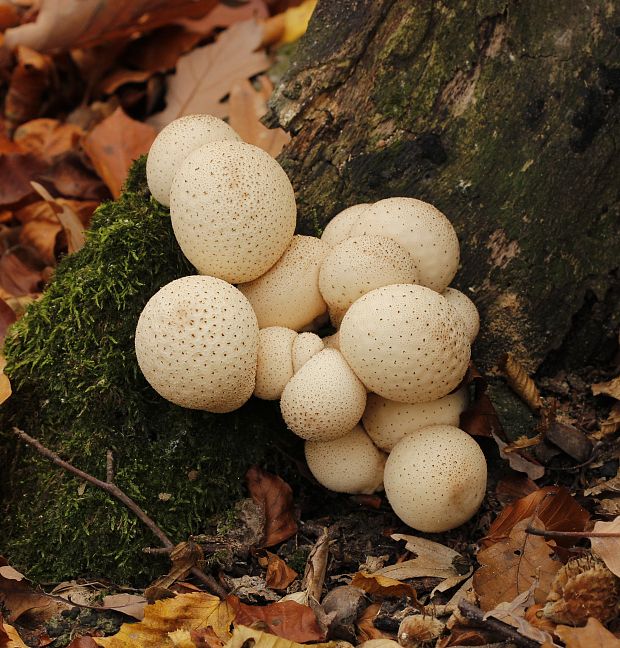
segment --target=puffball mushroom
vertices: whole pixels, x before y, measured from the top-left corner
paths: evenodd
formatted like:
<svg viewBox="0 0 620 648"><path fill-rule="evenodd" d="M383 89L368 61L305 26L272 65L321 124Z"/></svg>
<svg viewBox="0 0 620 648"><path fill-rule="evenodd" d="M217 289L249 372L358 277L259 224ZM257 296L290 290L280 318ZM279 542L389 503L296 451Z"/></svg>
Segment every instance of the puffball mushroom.
<svg viewBox="0 0 620 648"><path fill-rule="evenodd" d="M358 222L353 225L350 231L350 236L367 235L380 235L392 238L410 253L416 264L419 272L419 283L440 293L450 284L458 269L460 254L458 238L452 225L445 215L433 206L420 200L404 197L396 197L381 200L373 204L360 214Z"/></svg>
<svg viewBox="0 0 620 648"><path fill-rule="evenodd" d="M287 384L282 393L280 405L283 418L287 426L296 434L305 440L330 440L347 435L360 420L366 404L366 389L348 365L341 353L333 349L325 349L308 360Z"/></svg>
<svg viewBox="0 0 620 648"><path fill-rule="evenodd" d="M318 482L330 490L336 492L354 494L371 494L380 488L383 482L383 473L386 455L376 448L361 426L356 425L349 433L342 437L332 440L324 441L307 441L305 445L305 454L309 469Z"/></svg>
<svg viewBox="0 0 620 648"><path fill-rule="evenodd" d="M296 332L290 329L282 327L270 327L259 330L258 359L257 363L256 382L254 394L258 398L266 400L278 400L285 386L294 374L292 351L295 340L298 336Z"/></svg>
<svg viewBox="0 0 620 648"><path fill-rule="evenodd" d="M154 198L164 205L169 207L170 201L170 191L173 178L184 159L194 150L206 144L222 140L241 141L239 135L225 122L211 115L205 114L195 114L182 117L171 122L158 134L149 149L146 166L147 183L150 191Z"/></svg>
<svg viewBox="0 0 620 648"><path fill-rule="evenodd" d="M170 213L175 236L184 254L200 273L221 278L231 283L252 281L269 270L283 254L292 241L296 220L296 209L293 189L285 172L269 154L253 145L232 141L221 141L205 145L195 150L186 157L173 179L170 195Z"/></svg>
<svg viewBox="0 0 620 648"><path fill-rule="evenodd" d="M238 287L251 303L256 313L260 327L281 326L298 331L326 312L327 307L319 291L318 283L319 269L330 248L316 237L295 235L289 247L275 265L266 273L252 282L241 284Z"/></svg>
<svg viewBox="0 0 620 648"><path fill-rule="evenodd" d="M351 368L369 390L391 400L404 403L428 402L445 396L458 386L467 370L470 356L470 347L462 320L454 309L440 294L424 286L399 284L375 289L357 300L347 311L340 328L340 349Z"/></svg>
<svg viewBox="0 0 620 648"><path fill-rule="evenodd" d="M444 424L458 427L461 413L465 410L468 404L468 397L466 388L461 388L455 392L434 401L412 404L400 403L386 399L376 394L368 394L366 407L362 420L364 428L374 443L381 449L388 452L407 434L427 426L435 424Z"/></svg>
<svg viewBox="0 0 620 648"><path fill-rule="evenodd" d="M479 332L480 320L478 311L472 300L466 295L460 291L449 287L444 290L442 295L455 309L463 320L468 338L471 344L475 339Z"/></svg>
<svg viewBox="0 0 620 648"><path fill-rule="evenodd" d="M258 349L258 325L255 314L246 298L234 287L222 280L206 276L187 276L171 282L164 286L148 301L139 318L135 335L135 346L138 363L147 381L161 396L180 406L217 413L229 412L238 408L248 400L254 391Z"/></svg>
<svg viewBox="0 0 620 648"><path fill-rule="evenodd" d="M408 434L397 443L387 459L384 475L384 486L388 501L399 518L414 529L425 532L443 532L459 526L471 518L479 508L485 494L487 471L484 454L472 437L458 428L447 425L432 425Z"/></svg>
<svg viewBox="0 0 620 648"><path fill-rule="evenodd" d="M359 215L365 211L370 205L370 203L363 203L348 207L333 217L324 229L320 239L332 248L349 238L351 229L354 223L358 221Z"/></svg>
<svg viewBox="0 0 620 648"><path fill-rule="evenodd" d="M321 351L325 348L323 341L319 336L311 332L303 332L296 336L292 348L292 356L293 372L296 373L312 357Z"/></svg>
<svg viewBox="0 0 620 648"><path fill-rule="evenodd" d="M328 306L333 325L338 327L344 315L353 302L363 295L372 290L383 286L404 283L417 283L419 275L414 261L409 253L392 239L383 236L366 235L350 238L335 246L324 260L319 273L319 288L324 299Z"/></svg>

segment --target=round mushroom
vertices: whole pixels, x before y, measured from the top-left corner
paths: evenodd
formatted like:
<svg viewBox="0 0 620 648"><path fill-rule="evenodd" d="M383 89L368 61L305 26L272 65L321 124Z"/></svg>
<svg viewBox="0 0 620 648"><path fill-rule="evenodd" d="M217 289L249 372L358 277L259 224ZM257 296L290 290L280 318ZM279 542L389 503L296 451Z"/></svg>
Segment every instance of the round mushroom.
<svg viewBox="0 0 620 648"><path fill-rule="evenodd" d="M281 326L298 331L311 323L319 316L326 312L327 307L320 293L318 285L319 269L326 255L329 251L329 247L316 237L295 235L290 245L277 263L267 272L256 280L238 286L239 290L248 298L256 313L260 327Z"/></svg>
<svg viewBox="0 0 620 648"><path fill-rule="evenodd" d="M258 359L254 395L258 398L266 400L278 400L285 386L294 374L292 355L293 346L298 333L290 329L282 327L269 327L259 330Z"/></svg>
<svg viewBox="0 0 620 648"><path fill-rule="evenodd" d="M375 289L357 300L347 311L340 328L340 349L349 365L369 390L391 400L403 403L415 403L432 401L447 395L458 386L467 371L470 355L470 347L461 318L440 294L424 286L399 284Z"/></svg>
<svg viewBox="0 0 620 648"><path fill-rule="evenodd" d="M385 454L378 450L361 426L356 425L349 433L342 437L327 441L305 441L305 454L309 469L320 484L335 492L354 494L370 494L381 488L383 481L383 472L386 458Z"/></svg>
<svg viewBox="0 0 620 648"><path fill-rule="evenodd" d="M455 309L464 322L466 333L471 345L479 333L480 321L478 310L472 300L466 295L460 291L449 287L444 290L442 295Z"/></svg>
<svg viewBox="0 0 620 648"><path fill-rule="evenodd" d="M445 215L433 206L417 199L404 197L396 197L378 201L365 210L350 230L350 236L367 235L380 235L392 238L410 253L419 271L419 283L441 293L451 282L457 271L460 257L459 244L455 230Z"/></svg>
<svg viewBox="0 0 620 648"><path fill-rule="evenodd" d="M366 390L346 362L341 353L333 349L325 349L308 360L287 384L282 393L280 405L283 418L287 426L296 434L305 440L331 440L346 435L360 421L366 402Z"/></svg>
<svg viewBox="0 0 620 648"><path fill-rule="evenodd" d="M331 247L334 247L348 238L353 224L357 222L359 217L370 205L370 203L362 203L347 208L335 215L325 227L321 236L322 241Z"/></svg>
<svg viewBox="0 0 620 648"><path fill-rule="evenodd" d="M477 511L484 497L486 486L487 469L484 454L472 437L458 428L447 425L432 425L406 435L395 445L386 462L384 477L384 485L387 498L397 516L412 528L429 533L446 531L459 526L471 518Z"/></svg>
<svg viewBox="0 0 620 648"><path fill-rule="evenodd" d="M427 426L435 424L444 424L458 427L461 413L465 410L468 404L468 397L467 390L463 387L453 393L433 401L413 404L407 404L389 400L376 394L368 394L366 407L362 420L364 428L375 444L381 449L388 452L407 434Z"/></svg>
<svg viewBox="0 0 620 648"><path fill-rule="evenodd" d="M382 236L368 236L364 235L348 239L334 247L324 260L319 273L319 288L328 308L333 325L338 327L350 305L360 297L373 289L388 285L408 283L417 283L418 273L416 266L410 254L392 239Z"/></svg>
<svg viewBox="0 0 620 648"><path fill-rule="evenodd" d="M323 341L325 348L332 348L340 351L340 333L341 332L337 331L333 334L325 337L324 336Z"/></svg>
<svg viewBox="0 0 620 648"><path fill-rule="evenodd" d="M156 137L149 150L146 165L146 174L148 187L153 197L166 207L170 205L170 191L173 178L184 159L194 150L206 144L222 140L241 141L239 135L225 122L211 115L205 114L195 114L184 116L169 123Z"/></svg>
<svg viewBox="0 0 620 648"><path fill-rule="evenodd" d="M293 342L292 353L293 372L296 373L312 357L321 351L325 348L323 341L319 336L311 332L304 332L299 334Z"/></svg>
<svg viewBox="0 0 620 648"><path fill-rule="evenodd" d="M191 152L181 165L173 180L170 195L170 213L175 236L184 254L200 273L221 278L231 283L252 281L269 270L283 254L291 242L296 222L296 211L293 188L284 171L270 155L257 147L242 142L220 141L203 146Z"/></svg>
<svg viewBox="0 0 620 648"><path fill-rule="evenodd" d="M217 413L229 412L238 408L250 398L254 389L258 349L258 326L255 315L247 299L233 286L217 278L205 276L187 276L171 282L163 287L148 301L139 318L135 336L135 346L138 363L147 381L161 396L180 406Z"/></svg>

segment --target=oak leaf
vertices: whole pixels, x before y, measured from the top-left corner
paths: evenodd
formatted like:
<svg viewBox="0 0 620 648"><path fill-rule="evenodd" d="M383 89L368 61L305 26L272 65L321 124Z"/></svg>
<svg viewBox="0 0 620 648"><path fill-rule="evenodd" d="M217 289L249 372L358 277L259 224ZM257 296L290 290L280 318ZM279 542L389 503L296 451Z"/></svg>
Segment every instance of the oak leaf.
<svg viewBox="0 0 620 648"><path fill-rule="evenodd" d="M417 605L417 593L413 586L390 577L376 574L370 574L363 572L358 572L354 576L351 582L351 587L356 587L378 598L399 598L404 596L412 598Z"/></svg>
<svg viewBox="0 0 620 648"><path fill-rule="evenodd" d="M577 628L561 625L557 626L555 632L565 644L567 648L620 648L620 640L610 632L596 619L590 618L585 627Z"/></svg>
<svg viewBox="0 0 620 648"><path fill-rule="evenodd" d="M615 533L618 537L594 537L590 538L593 551L603 560L610 571L620 578L620 515L610 522L597 521L594 526L593 532Z"/></svg>

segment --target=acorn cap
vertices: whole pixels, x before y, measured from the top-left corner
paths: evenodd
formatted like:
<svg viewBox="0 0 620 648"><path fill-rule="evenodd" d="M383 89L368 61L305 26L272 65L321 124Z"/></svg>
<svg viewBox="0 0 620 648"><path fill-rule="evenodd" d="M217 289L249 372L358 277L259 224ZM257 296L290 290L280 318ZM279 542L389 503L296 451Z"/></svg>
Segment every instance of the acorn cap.
<svg viewBox="0 0 620 648"><path fill-rule="evenodd" d="M259 330L258 359L254 395L258 398L266 400L278 400L285 386L294 374L292 358L292 350L297 333L290 329L282 327L269 327Z"/></svg>

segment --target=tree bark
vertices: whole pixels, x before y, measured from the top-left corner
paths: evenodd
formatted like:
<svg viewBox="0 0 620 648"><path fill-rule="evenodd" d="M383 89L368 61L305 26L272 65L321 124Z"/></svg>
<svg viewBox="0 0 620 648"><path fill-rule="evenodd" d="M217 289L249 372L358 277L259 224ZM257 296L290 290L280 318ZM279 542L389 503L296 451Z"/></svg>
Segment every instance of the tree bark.
<svg viewBox="0 0 620 648"><path fill-rule="evenodd" d="M344 206L399 195L417 197L437 205L452 221L461 240L462 266L455 284L472 297L482 315L482 328L476 351L477 360L488 372L508 349L530 370L536 369L552 350L560 348L568 334L579 354L598 350L618 320L620 247L618 179L620 175L620 156L617 150L620 76L620 20L613 2L568 0L415 0L320 0L307 33L300 43L291 68L275 92L266 122L284 127L296 136L280 158L298 193L300 231L316 233ZM580 338L585 308L599 312L599 320Z"/></svg>

